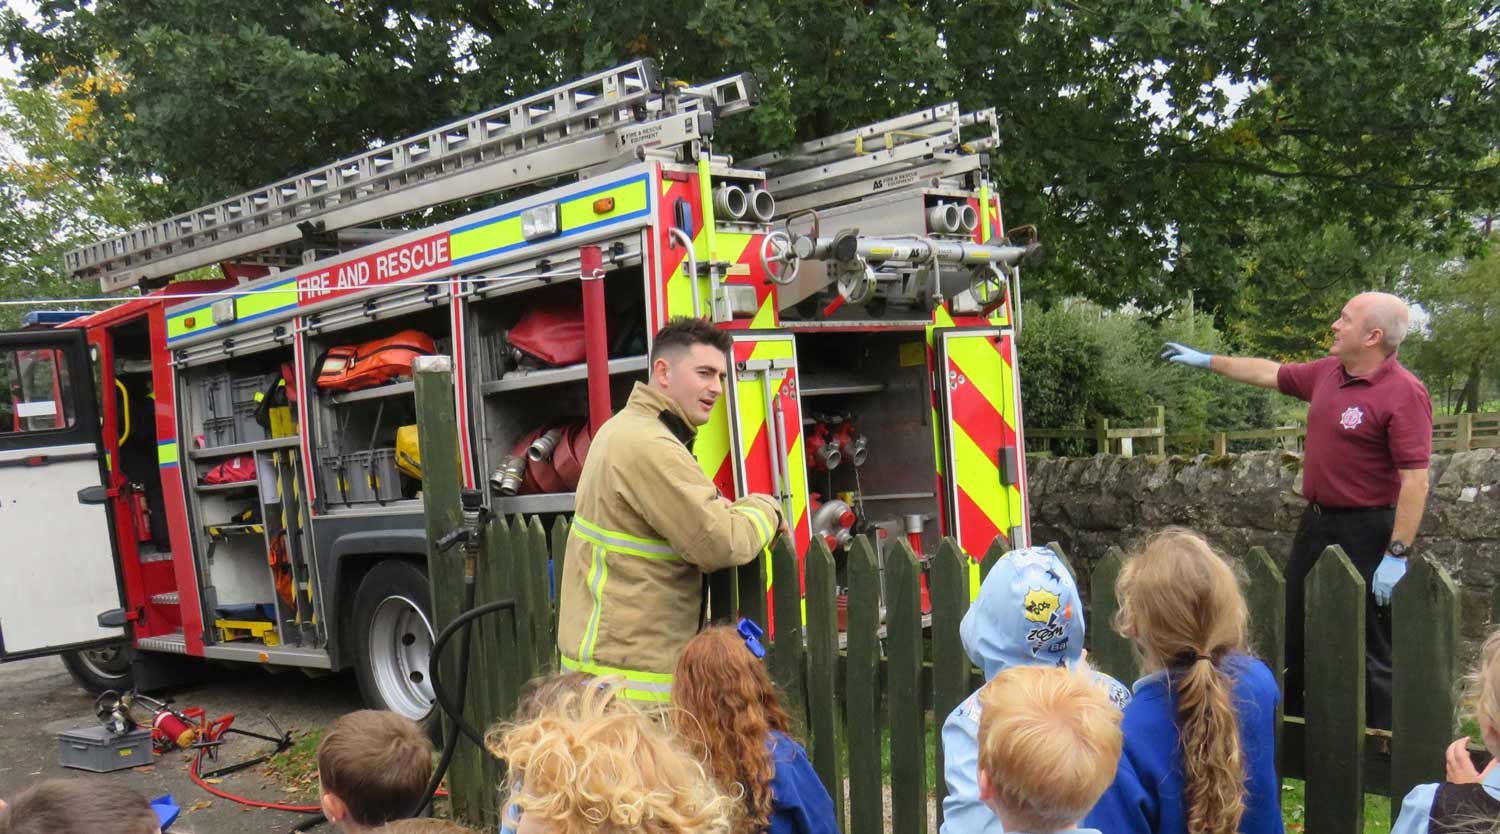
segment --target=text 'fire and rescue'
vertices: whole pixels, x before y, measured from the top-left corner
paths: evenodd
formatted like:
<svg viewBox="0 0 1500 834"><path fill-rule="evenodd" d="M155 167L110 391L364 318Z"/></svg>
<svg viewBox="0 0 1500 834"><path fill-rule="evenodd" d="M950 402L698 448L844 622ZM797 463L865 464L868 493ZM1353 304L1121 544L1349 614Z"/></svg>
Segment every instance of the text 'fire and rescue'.
<svg viewBox="0 0 1500 834"><path fill-rule="evenodd" d="M321 300L360 290L369 286L384 284L423 274L448 265L450 261L450 243L449 236L445 233L332 266L316 272L301 276L296 280L301 301Z"/></svg>

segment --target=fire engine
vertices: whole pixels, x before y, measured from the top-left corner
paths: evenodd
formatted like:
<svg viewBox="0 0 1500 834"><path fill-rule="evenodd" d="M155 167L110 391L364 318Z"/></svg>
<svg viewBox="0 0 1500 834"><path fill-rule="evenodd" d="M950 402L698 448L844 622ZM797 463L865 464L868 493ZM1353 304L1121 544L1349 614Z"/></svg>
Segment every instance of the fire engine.
<svg viewBox="0 0 1500 834"><path fill-rule="evenodd" d="M1034 235L1007 235L987 170L999 136L993 112L964 113L951 103L739 162L713 148L717 122L755 106L759 90L748 74L696 86L665 79L651 60L636 60L268 186L68 252L68 269L111 290L139 287L141 297L52 327L1 334L12 430L0 435L0 515L15 548L0 583L0 660L61 653L77 680L91 689L162 686L203 658L323 672L353 668L367 702L423 719L434 711L427 665L433 638L409 357L434 352L453 356L464 482L487 489L496 513L567 514L590 435L645 374L651 335L672 316L703 316L734 333L731 380L693 450L723 494L770 493L782 501L799 554L817 536L838 552L863 533L884 547L899 536L929 555L947 534L977 558L997 539L1028 543L1016 349L1020 264L1038 253ZM494 206L424 228L391 230L371 224L482 195L500 195ZM182 273L214 265L223 278L171 281ZM592 339L606 348L587 358L576 346Z"/></svg>

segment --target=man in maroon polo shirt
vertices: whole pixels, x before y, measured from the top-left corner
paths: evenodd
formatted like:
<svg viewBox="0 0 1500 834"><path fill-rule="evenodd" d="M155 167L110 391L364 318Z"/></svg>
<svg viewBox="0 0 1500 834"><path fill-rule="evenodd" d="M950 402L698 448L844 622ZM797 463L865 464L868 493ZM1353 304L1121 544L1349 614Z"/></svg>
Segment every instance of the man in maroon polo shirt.
<svg viewBox="0 0 1500 834"><path fill-rule="evenodd" d="M1370 588L1366 613L1367 720L1371 727L1390 727L1391 639L1390 594L1404 573L1425 505L1432 437L1432 406L1426 387L1399 363L1396 352L1408 329L1408 307L1397 297L1383 293L1363 293L1348 301L1334 325L1330 356L1310 363L1282 364L1263 359L1209 355L1169 342L1162 357L1181 364L1210 369L1232 379L1273 389L1309 402L1302 491L1309 504L1301 519L1286 572L1286 711L1301 715L1303 698L1304 586L1307 573L1328 545L1340 544Z"/></svg>

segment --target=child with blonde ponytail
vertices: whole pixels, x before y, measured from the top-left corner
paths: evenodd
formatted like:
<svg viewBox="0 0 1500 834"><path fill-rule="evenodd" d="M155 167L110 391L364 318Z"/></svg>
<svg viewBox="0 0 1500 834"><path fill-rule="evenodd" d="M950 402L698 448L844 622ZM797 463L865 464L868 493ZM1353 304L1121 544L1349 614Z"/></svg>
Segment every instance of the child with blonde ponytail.
<svg viewBox="0 0 1500 834"><path fill-rule="evenodd" d="M1116 587L1120 606L1114 627L1134 644L1149 674L1137 682L1123 718L1124 746L1115 778L1086 820L1086 826L1114 834L1280 834L1283 830L1274 757L1275 714L1280 697L1271 669L1247 652L1247 609L1234 569L1195 532L1171 527L1148 538L1125 564Z"/></svg>

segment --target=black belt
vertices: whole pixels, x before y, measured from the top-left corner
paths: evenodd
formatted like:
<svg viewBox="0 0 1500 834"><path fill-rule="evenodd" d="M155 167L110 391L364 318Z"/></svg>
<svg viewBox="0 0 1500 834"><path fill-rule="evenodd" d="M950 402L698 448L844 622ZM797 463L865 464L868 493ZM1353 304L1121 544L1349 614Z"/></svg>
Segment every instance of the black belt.
<svg viewBox="0 0 1500 834"><path fill-rule="evenodd" d="M1308 505L1310 510L1316 515L1338 515L1380 512L1394 509L1394 505L1386 505L1370 507L1334 507L1322 505L1309 501Z"/></svg>

